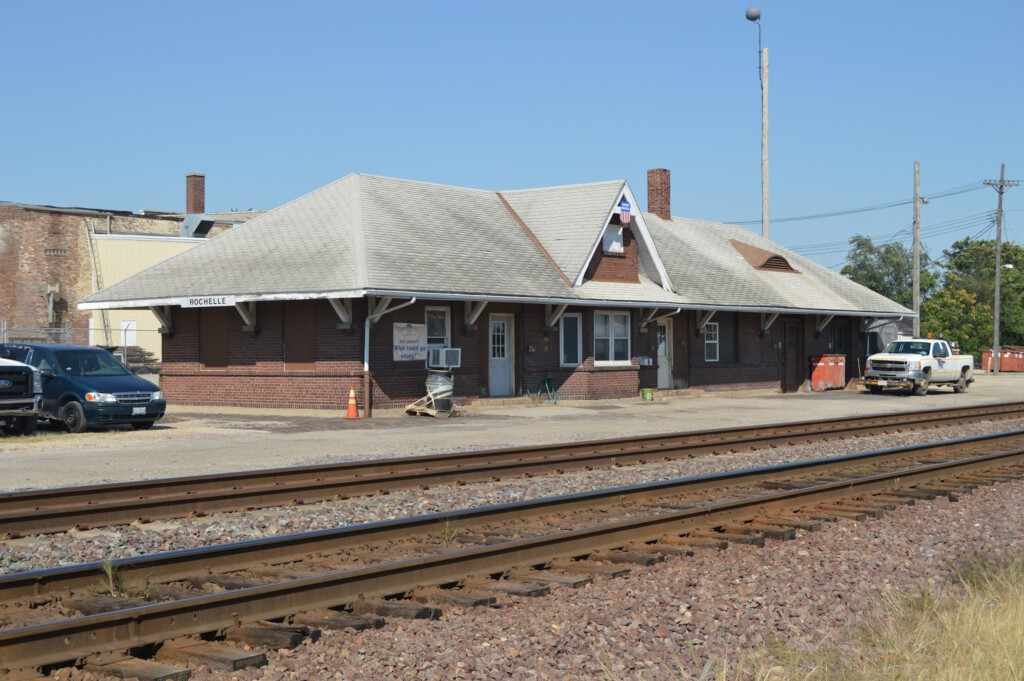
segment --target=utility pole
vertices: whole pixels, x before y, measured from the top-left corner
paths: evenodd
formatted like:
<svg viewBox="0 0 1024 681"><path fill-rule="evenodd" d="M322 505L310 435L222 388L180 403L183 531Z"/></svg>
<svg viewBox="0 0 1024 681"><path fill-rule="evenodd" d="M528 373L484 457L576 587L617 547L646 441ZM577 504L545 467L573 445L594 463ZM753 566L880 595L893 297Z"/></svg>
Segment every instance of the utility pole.
<svg viewBox="0 0 1024 681"><path fill-rule="evenodd" d="M1019 181L1005 181L1005 164L1001 164L1000 180L996 181L987 181L983 183L996 189L998 197L997 202L996 225L995 270L994 313L993 356L992 372L998 375L1000 364L999 356L1001 347L1000 334L1001 278L1002 265L1001 258L1001 224L1003 195L1007 187L1019 186Z"/></svg>
<svg viewBox="0 0 1024 681"><path fill-rule="evenodd" d="M913 229L912 282L913 290L913 309L916 315L913 321L913 338L920 338L920 236L920 208L921 204L920 187L920 162L914 161L914 206Z"/></svg>

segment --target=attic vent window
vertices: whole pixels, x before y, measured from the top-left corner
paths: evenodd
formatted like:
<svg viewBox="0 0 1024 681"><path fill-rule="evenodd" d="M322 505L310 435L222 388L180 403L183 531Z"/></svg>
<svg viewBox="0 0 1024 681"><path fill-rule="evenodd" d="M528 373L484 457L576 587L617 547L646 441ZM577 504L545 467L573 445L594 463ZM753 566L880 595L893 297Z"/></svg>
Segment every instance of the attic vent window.
<svg viewBox="0 0 1024 681"><path fill-rule="evenodd" d="M68 254L67 249L53 248L44 248L44 254L48 256L67 256Z"/></svg>
<svg viewBox="0 0 1024 681"><path fill-rule="evenodd" d="M730 243L745 260L756 269L764 271L784 272L799 273L796 269L792 267L786 258L780 255L738 240L731 239Z"/></svg>
<svg viewBox="0 0 1024 681"><path fill-rule="evenodd" d="M783 257L779 256L773 256L766 261L761 267L761 269L770 270L789 271L793 271L793 269Z"/></svg>

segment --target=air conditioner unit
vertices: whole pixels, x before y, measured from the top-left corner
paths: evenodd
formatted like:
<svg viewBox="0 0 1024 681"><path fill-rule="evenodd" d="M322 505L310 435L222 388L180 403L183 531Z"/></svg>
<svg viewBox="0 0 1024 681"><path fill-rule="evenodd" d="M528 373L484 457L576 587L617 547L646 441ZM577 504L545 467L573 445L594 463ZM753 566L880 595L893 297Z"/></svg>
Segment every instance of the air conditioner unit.
<svg viewBox="0 0 1024 681"><path fill-rule="evenodd" d="M430 348L428 354L428 367L434 367L460 368L461 364L461 348Z"/></svg>

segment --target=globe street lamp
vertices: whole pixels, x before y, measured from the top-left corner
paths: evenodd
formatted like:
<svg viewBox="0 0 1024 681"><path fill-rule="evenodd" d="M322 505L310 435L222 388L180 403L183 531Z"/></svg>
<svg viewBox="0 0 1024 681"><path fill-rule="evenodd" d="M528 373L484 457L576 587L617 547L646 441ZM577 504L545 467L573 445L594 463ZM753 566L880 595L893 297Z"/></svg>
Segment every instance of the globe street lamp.
<svg viewBox="0 0 1024 681"><path fill-rule="evenodd" d="M760 80L762 98L762 156L761 163L762 185L762 234L763 238L769 238L769 188L768 171L769 167L768 158L768 48L762 48L761 39L761 13L759 7L751 6L746 11L745 15L748 20L758 24Z"/></svg>

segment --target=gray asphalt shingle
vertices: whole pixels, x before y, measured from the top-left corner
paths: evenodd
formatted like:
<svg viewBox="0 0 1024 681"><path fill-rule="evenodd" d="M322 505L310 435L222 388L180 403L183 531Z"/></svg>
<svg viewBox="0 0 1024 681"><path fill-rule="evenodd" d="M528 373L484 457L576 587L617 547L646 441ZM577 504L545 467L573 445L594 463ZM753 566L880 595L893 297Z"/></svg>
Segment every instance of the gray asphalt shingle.
<svg viewBox="0 0 1024 681"><path fill-rule="evenodd" d="M561 275L573 281L586 266L590 254L626 183L622 180L558 187L498 192L439 185L371 175L351 174L219 235L198 246L83 299L85 305L170 303L188 295L233 295L243 298L321 297L346 292L357 297L367 291L503 298L574 300L586 304L769 308L808 312L829 311L895 316L912 314L909 310L819 265L738 226L642 214L675 291L662 290L656 271L641 272L639 285L587 282L573 289ZM784 256L798 272L758 271L730 244L730 238ZM650 268L651 256L644 252L640 260ZM534 238L515 220L518 215ZM517 214L509 213L502 196Z"/></svg>

